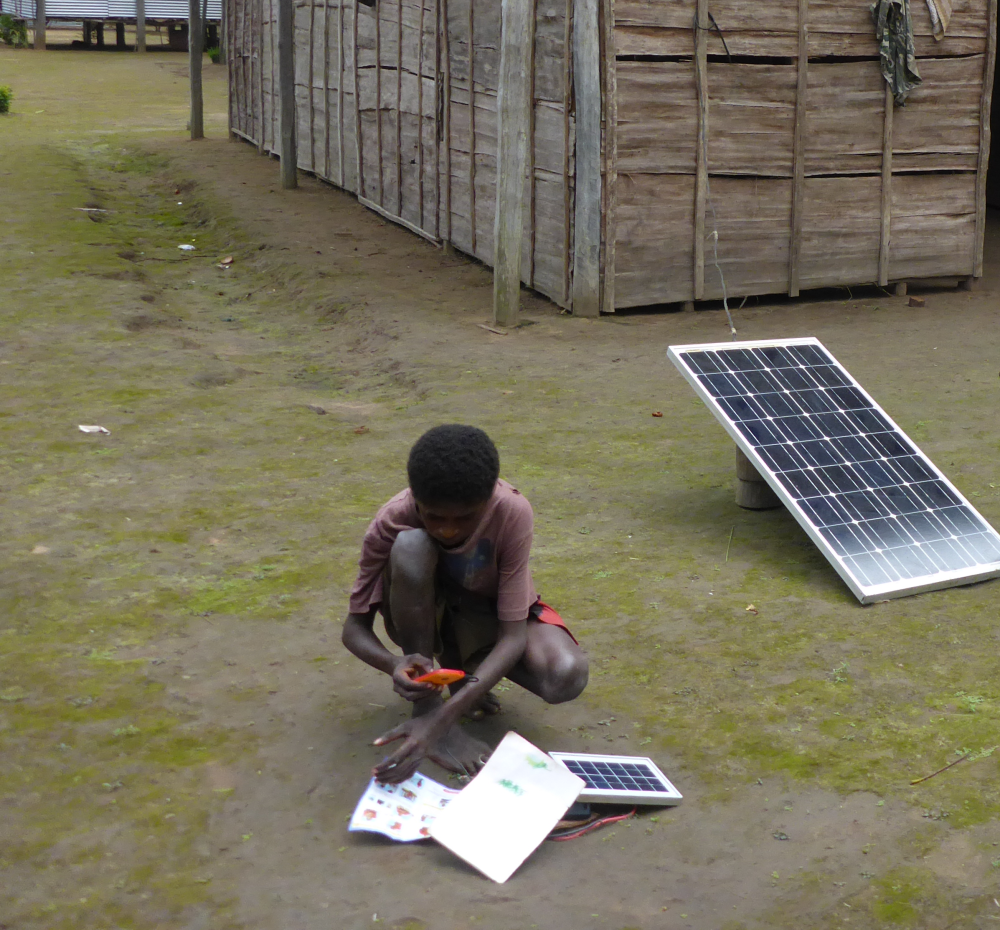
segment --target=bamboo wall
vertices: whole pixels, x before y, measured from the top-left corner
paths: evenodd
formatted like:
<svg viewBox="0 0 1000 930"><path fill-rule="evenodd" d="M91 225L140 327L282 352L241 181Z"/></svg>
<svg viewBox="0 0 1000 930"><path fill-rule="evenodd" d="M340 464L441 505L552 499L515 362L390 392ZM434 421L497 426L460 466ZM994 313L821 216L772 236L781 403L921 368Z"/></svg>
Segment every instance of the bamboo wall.
<svg viewBox="0 0 1000 930"><path fill-rule="evenodd" d="M295 7L295 80L299 167L360 196L362 202L433 241L449 243L491 265L492 261L496 171L496 107L500 36L500 5L492 0L379 0L375 9L352 0L297 0ZM523 280L565 307L570 302L574 180L573 145L575 127L570 105L570 0L537 0L532 53L532 99L522 263ZM276 0L225 0L232 45L229 61L231 129L266 152L279 151Z"/></svg>
<svg viewBox="0 0 1000 930"><path fill-rule="evenodd" d="M996 0L958 2L945 40L935 43L924 0L910 0L922 83L902 107L888 106L868 0L801 0L796 4L711 0L710 9L729 50L715 29L694 30L696 15L710 27L705 0L609 0L615 107L607 234L614 273L613 303L616 308L722 296L721 270L729 296L787 292L810 287L890 281L915 277L981 275L989 112L996 38Z"/></svg>

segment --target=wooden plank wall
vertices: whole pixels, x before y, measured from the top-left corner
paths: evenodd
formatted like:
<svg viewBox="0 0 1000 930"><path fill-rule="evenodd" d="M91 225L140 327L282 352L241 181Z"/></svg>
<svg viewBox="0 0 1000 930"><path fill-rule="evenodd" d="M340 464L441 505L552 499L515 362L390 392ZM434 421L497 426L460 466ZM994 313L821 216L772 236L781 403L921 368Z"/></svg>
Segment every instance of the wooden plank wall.
<svg viewBox="0 0 1000 930"><path fill-rule="evenodd" d="M992 85L996 0L973 0L957 5L946 39L934 42L924 0L910 0L922 83L891 115L891 134L886 135L886 98L868 0L800 0L801 31L794 4L712 0L708 8L726 40L731 60L716 29L706 32L707 111L700 115L694 28L697 0L614 0L617 101L616 138L615 305L622 307L723 296L711 232L718 228L718 262L730 297L876 282L883 252L883 280L978 274L975 254L982 234L977 183L982 170L984 88ZM698 216L698 127L705 128L708 189L703 215ZM704 226L703 287L699 287L696 230ZM882 168L887 168L884 235ZM808 51L800 74L799 49ZM792 249L792 225L800 233Z"/></svg>
<svg viewBox="0 0 1000 930"><path fill-rule="evenodd" d="M500 5L489 0L379 0L374 8L351 0L295 0L295 66L299 167L360 196L369 205L435 241L445 242L492 265L496 166L496 102L499 59ZM522 279L563 306L570 305L571 283L574 125L569 64L571 0L536 0L533 82L533 122L529 147ZM233 104L232 130L271 154L278 151L276 16L278 0L227 0L234 48L229 75Z"/></svg>

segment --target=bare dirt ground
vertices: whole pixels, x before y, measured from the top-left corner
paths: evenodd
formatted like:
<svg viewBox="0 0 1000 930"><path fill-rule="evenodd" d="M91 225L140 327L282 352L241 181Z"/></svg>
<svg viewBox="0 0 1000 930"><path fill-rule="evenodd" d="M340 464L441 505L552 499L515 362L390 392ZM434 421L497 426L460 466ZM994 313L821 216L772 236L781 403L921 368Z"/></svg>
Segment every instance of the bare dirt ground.
<svg viewBox="0 0 1000 930"><path fill-rule="evenodd" d="M185 141L185 57L0 51L0 83L15 87L15 113L0 119L0 412L4 522L0 576L0 926L7 928L552 928L983 928L1000 922L999 752L997 581L861 608L786 512L746 513L734 505L732 444L665 358L667 345L726 339L722 313L653 311L580 321L527 294L523 326L505 336L486 333L492 279L479 264L438 250L363 209L350 197L306 177L297 192L279 190L276 162L226 138L224 70L207 68L207 141ZM382 678L343 652L338 636L362 532L376 507L405 484L405 452L424 428L442 421L477 422L498 441L505 474L536 507L534 569L539 590L565 614L592 658L591 684L578 702L554 708L507 686L502 716L472 726L492 741L514 728L545 749L614 749L653 755L686 795L684 804L563 844L544 844L506 885L496 886L435 845L402 846L345 830L378 753L369 743L405 713ZM995 524L1000 523L999 230L990 224L985 279L969 294L944 285L919 287L924 308L869 287L748 304L735 315L740 338L817 335ZM969 751L988 752L914 788L909 783ZM107 426L110 437L80 434L79 423Z"/></svg>

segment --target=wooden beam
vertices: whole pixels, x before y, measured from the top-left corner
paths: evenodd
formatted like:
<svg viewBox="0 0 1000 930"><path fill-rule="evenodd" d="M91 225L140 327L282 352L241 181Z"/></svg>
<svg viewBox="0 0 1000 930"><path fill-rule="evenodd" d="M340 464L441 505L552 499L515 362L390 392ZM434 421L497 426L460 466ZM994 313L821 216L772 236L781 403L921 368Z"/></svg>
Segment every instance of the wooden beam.
<svg viewBox="0 0 1000 930"><path fill-rule="evenodd" d="M343 111L344 99L344 83L345 79L344 60L344 22L343 13L345 0L337 0L338 7L338 96L337 119L338 169L339 184L340 188L345 188L345 176L344 117Z"/></svg>
<svg viewBox="0 0 1000 930"><path fill-rule="evenodd" d="M139 53L146 53L146 29L145 0L135 0L136 24L136 36L135 51ZM228 37L228 34L226 9L228 8L228 3L223 3L223 47Z"/></svg>
<svg viewBox="0 0 1000 930"><path fill-rule="evenodd" d="M397 11L396 30L396 95L395 118L395 170L396 192L396 214L402 217L402 190L403 186L402 171L402 136L401 132L402 114L402 99L403 43L402 18L403 0L396 0ZM419 135L420 117L418 117L418 152L420 148L420 139ZM424 0L420 0L422 9ZM419 39L422 45L422 34ZM418 84L420 79L418 70Z"/></svg>
<svg viewBox="0 0 1000 930"><path fill-rule="evenodd" d="M354 0L354 6L352 22L352 49L355 127L356 175L356 193L360 199L366 195L364 183L364 155L361 114L358 51L359 45L359 19L360 5L359 0Z"/></svg>
<svg viewBox="0 0 1000 930"><path fill-rule="evenodd" d="M329 75L330 61L329 48L330 44L329 11L330 0L323 0L323 98L324 120L324 158L323 177L330 181L331 168L330 161L330 118L329 95Z"/></svg>
<svg viewBox="0 0 1000 930"><path fill-rule="evenodd" d="M46 46L46 4L45 0L35 0L35 14L33 26L34 36L34 50L45 50Z"/></svg>
<svg viewBox="0 0 1000 930"><path fill-rule="evenodd" d="M529 20L529 33L526 40L528 56L526 67L528 84L527 94L528 106L528 123L526 137L526 170L528 189L527 221L528 227L528 267L525 274L525 279L528 285L533 287L535 282L536 222L537 205L536 200L536 103L535 76L536 68L535 53L536 13L534 0L532 0L532 8Z"/></svg>
<svg viewBox="0 0 1000 930"><path fill-rule="evenodd" d="M798 297L800 292L799 267L802 235L802 215L804 188L804 151L805 145L808 84L808 0L798 0L798 44L796 101L792 159L792 194L789 250L789 277L788 292L791 297Z"/></svg>
<svg viewBox="0 0 1000 930"><path fill-rule="evenodd" d="M471 252L473 256L477 256L476 189L476 141L474 52L475 48L474 27L475 23L474 10L476 0L468 0L468 69L469 143L469 159L468 172L470 215L470 230Z"/></svg>
<svg viewBox="0 0 1000 930"><path fill-rule="evenodd" d="M443 192L444 198L445 228L442 234L446 249L451 249L452 227L452 211L451 206L452 190L451 133L451 65L448 9L448 0L439 0L442 20L442 49L443 67L439 70L438 79L443 81L443 108L441 134L441 142L444 147L444 165L445 187Z"/></svg>
<svg viewBox="0 0 1000 930"><path fill-rule="evenodd" d="M977 278L983 275L983 253L986 218L986 184L991 144L991 127L990 123L992 95L994 81L997 39L997 0L987 0L988 10L988 35L980 113L978 166L976 188L976 226L973 263L973 276Z"/></svg>
<svg viewBox="0 0 1000 930"><path fill-rule="evenodd" d="M562 101L563 117L562 174L564 236L562 252L563 262L561 305L565 308L571 305L571 294L572 252L571 247L573 218L570 164L571 138L570 127L571 121L570 114L572 103L572 42L573 0L565 0L563 50L563 97Z"/></svg>
<svg viewBox="0 0 1000 930"><path fill-rule="evenodd" d="M696 162L693 257L693 295L695 299L703 299L705 286L704 254L705 248L705 216L708 186L708 167L707 163L708 127L707 44L709 24L707 0L697 0L694 43L694 62L698 104L698 117L696 147Z"/></svg>
<svg viewBox="0 0 1000 930"><path fill-rule="evenodd" d="M204 138L202 74L204 35L201 12L201 0L189 0L189 30L188 34L190 85L190 139L195 140Z"/></svg>
<svg viewBox="0 0 1000 930"><path fill-rule="evenodd" d="M280 176L281 184L284 189L293 189L297 187L297 154L294 76L294 0L278 0L278 71L281 143L280 144Z"/></svg>
<svg viewBox="0 0 1000 930"><path fill-rule="evenodd" d="M497 96L497 168L493 274L493 318L496 325L511 326L516 325L519 309L524 208L525 169L527 152L530 99L529 73L531 21L534 17L534 0L502 0L501 11L500 67Z"/></svg>
<svg viewBox="0 0 1000 930"><path fill-rule="evenodd" d="M602 110L598 0L574 0L573 55L576 108L576 187L572 309L575 316L598 317L600 312L600 282L601 196L601 132Z"/></svg>
<svg viewBox="0 0 1000 930"><path fill-rule="evenodd" d="M314 76L315 22L316 0L309 0L309 23L308 36L309 46L307 66L308 72L308 120L309 142L309 170L316 175L315 152L315 114L316 110L314 98L314 90L315 80Z"/></svg>
<svg viewBox="0 0 1000 930"><path fill-rule="evenodd" d="M604 245L602 311L610 313L615 311L615 282L618 188L617 152L618 132L618 116L617 65L615 31L615 0L604 0L603 7L604 74L605 143L604 228L603 233Z"/></svg>
<svg viewBox="0 0 1000 930"><path fill-rule="evenodd" d="M891 242L892 184L892 148L894 99L891 87L886 81L884 97L883 148L882 156L880 242L878 270L878 284L885 287L888 283L888 273Z"/></svg>

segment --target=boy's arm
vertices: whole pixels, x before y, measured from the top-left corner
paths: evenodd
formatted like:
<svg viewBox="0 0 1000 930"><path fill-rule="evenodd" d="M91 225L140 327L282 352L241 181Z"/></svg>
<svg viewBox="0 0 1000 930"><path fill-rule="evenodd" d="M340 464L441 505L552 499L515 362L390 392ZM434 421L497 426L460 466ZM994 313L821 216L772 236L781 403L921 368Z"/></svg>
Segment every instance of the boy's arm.
<svg viewBox="0 0 1000 930"><path fill-rule="evenodd" d="M449 731L451 727L504 677L522 657L527 641L527 618L520 621L501 621L498 641L476 670L476 679L463 687L452 697L432 712L411 719L391 730L375 741L374 745L380 746L404 738L402 746L375 767L372 774L378 779L393 782L402 781L414 773L432 745Z"/></svg>
<svg viewBox="0 0 1000 930"><path fill-rule="evenodd" d="M374 631L375 607L366 614L349 614L344 624L342 635L343 645L353 654L372 667L391 676L396 693L412 702L428 696L436 690L432 684L414 682L412 679L433 670L433 661L420 655L399 656L387 649Z"/></svg>

